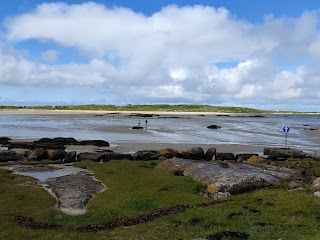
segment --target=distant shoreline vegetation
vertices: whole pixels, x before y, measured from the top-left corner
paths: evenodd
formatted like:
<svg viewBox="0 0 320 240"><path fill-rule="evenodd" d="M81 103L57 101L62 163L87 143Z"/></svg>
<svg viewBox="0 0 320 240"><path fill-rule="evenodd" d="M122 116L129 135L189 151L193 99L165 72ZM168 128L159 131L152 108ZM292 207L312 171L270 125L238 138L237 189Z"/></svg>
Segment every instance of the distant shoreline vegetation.
<svg viewBox="0 0 320 240"><path fill-rule="evenodd" d="M135 105L129 104L124 106L108 105L89 104L87 105L82 105L48 106L49 105L43 106L0 106L0 110L17 110L22 109L45 110L85 110L108 111L146 111L169 112L207 112L230 113L295 113L299 114L304 113L319 113L317 112L303 112L285 111L263 110L256 109L243 107L215 106L207 105L185 104L172 105L168 104L141 105Z"/></svg>

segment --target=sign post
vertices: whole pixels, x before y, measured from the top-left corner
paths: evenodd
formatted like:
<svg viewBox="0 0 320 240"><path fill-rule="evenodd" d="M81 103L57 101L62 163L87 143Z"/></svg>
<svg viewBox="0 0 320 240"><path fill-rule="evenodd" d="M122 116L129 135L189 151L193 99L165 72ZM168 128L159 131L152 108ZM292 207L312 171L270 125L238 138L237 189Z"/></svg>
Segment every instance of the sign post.
<svg viewBox="0 0 320 240"><path fill-rule="evenodd" d="M290 130L290 128L288 127L283 127L283 131L285 134L285 146L287 149L287 135Z"/></svg>

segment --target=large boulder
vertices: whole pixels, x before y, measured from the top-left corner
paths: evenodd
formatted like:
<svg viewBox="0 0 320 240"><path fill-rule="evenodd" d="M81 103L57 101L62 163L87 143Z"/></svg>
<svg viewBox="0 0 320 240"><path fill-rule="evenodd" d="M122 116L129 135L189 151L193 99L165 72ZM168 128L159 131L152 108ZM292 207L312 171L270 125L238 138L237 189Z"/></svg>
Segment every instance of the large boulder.
<svg viewBox="0 0 320 240"><path fill-rule="evenodd" d="M180 152L172 148L165 148L167 149L162 149L157 151L157 152L160 156L169 159L167 158L172 158L178 156L179 153Z"/></svg>
<svg viewBox="0 0 320 240"><path fill-rule="evenodd" d="M32 149L33 147L33 143L31 142L10 142L9 146L7 147L10 149L19 148L28 149Z"/></svg>
<svg viewBox="0 0 320 240"><path fill-rule="evenodd" d="M320 190L320 177L319 177L315 179L311 185L311 189Z"/></svg>
<svg viewBox="0 0 320 240"><path fill-rule="evenodd" d="M112 160L131 160L132 158L131 154L125 154L113 152L106 152L103 157L103 161L106 162Z"/></svg>
<svg viewBox="0 0 320 240"><path fill-rule="evenodd" d="M60 149L49 149L45 152L47 152L47 158L51 160L63 160L65 158L66 154L66 152L64 150Z"/></svg>
<svg viewBox="0 0 320 240"><path fill-rule="evenodd" d="M39 161L45 158L47 158L46 151L45 149L39 148L37 149L36 149L32 151L31 152L28 156L27 159L29 161Z"/></svg>
<svg viewBox="0 0 320 240"><path fill-rule="evenodd" d="M157 151L151 150L141 150L143 151L139 151L133 154L132 157L133 160L155 160L159 159L160 156Z"/></svg>
<svg viewBox="0 0 320 240"><path fill-rule="evenodd" d="M184 151L181 151L178 156L181 158L187 159L200 160L204 160L205 156L204 155L204 150L200 147L195 147Z"/></svg>
<svg viewBox="0 0 320 240"><path fill-rule="evenodd" d="M283 148L269 147L265 147L264 150L264 155L269 155L268 158L270 159L274 159L292 158L305 158L309 156L310 155L306 153L301 150L300 150L293 148Z"/></svg>
<svg viewBox="0 0 320 240"><path fill-rule="evenodd" d="M240 153L242 154L237 154L235 157L236 160L240 162L246 161L247 160L254 156L258 156L258 154L250 153Z"/></svg>
<svg viewBox="0 0 320 240"><path fill-rule="evenodd" d="M269 185L273 184L277 185L280 184L282 179L288 180L292 178L291 174L277 170L271 170L255 165L234 161L231 168L225 168L215 161L197 161L175 158L163 161L155 167L157 168L169 170L173 172L179 171L184 173L183 175L192 177L194 179L200 182L208 185L208 194L211 198L218 192L228 192L232 194L236 194L249 191Z"/></svg>
<svg viewBox="0 0 320 240"><path fill-rule="evenodd" d="M92 145L100 147L108 147L110 146L109 142L102 140L83 140L85 141L81 141L80 140L79 145Z"/></svg>
<svg viewBox="0 0 320 240"><path fill-rule="evenodd" d="M212 160L216 158L216 149L215 147L211 147L210 149L209 147L207 151L206 151L204 159L208 161Z"/></svg>
<svg viewBox="0 0 320 240"><path fill-rule="evenodd" d="M71 137L57 137L52 139L50 138L42 138L37 141L37 142L42 143L58 143L64 145L77 145L78 143L78 141Z"/></svg>
<svg viewBox="0 0 320 240"><path fill-rule="evenodd" d="M0 162L17 161L23 161L27 159L21 154L19 154L13 151L9 150L4 150L6 151L0 151Z"/></svg>
<svg viewBox="0 0 320 240"><path fill-rule="evenodd" d="M76 161L76 151L69 151L71 152L66 152L65 157L63 162L66 163L71 163Z"/></svg>
<svg viewBox="0 0 320 240"><path fill-rule="evenodd" d="M89 160L93 161L98 162L102 160L103 160L104 154L105 153L89 152L82 152L84 153L79 153L77 156L77 160L80 161L85 160Z"/></svg>
<svg viewBox="0 0 320 240"><path fill-rule="evenodd" d="M234 160L234 154L232 153L227 153L217 152L216 155L216 160Z"/></svg>
<svg viewBox="0 0 320 240"><path fill-rule="evenodd" d="M5 145L9 143L12 139L7 137L0 137L0 143L1 145Z"/></svg>

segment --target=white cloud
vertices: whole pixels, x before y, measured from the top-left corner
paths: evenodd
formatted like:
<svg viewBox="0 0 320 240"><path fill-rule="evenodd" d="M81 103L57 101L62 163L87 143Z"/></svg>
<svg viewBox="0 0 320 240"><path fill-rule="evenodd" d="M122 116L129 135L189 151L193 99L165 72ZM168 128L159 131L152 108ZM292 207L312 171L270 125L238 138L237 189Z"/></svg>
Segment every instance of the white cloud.
<svg viewBox="0 0 320 240"><path fill-rule="evenodd" d="M317 65L320 55L319 11L305 12L298 18L275 18L270 16L261 24L253 24L236 18L226 9L201 6L178 7L173 5L168 6L150 16L146 16L123 8L107 8L100 4L91 2L80 4L70 5L63 3L43 3L31 12L8 18L5 23L7 29L6 36L8 41L15 43L30 39L47 43L50 49L50 43L76 49L91 59L88 63L76 63L51 65L37 63L5 52L0 53L0 84L46 86L65 86L88 87L96 91L112 94L126 94L126 98L137 102L152 101L171 102L169 101L218 103L223 102L267 104L278 103L290 99L294 102L302 101L313 104L319 104L319 100L311 100L319 95L320 89ZM67 54L49 50L42 54L42 59L49 63L59 62L58 54ZM239 62L235 67L218 67L220 62ZM283 66L298 63L297 67L284 71Z"/></svg>

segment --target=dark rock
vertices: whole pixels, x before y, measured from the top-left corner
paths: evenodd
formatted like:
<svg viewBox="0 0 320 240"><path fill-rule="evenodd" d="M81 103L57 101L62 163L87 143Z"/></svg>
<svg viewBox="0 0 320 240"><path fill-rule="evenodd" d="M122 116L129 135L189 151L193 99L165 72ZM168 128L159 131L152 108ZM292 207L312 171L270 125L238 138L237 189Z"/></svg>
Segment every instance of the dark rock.
<svg viewBox="0 0 320 240"><path fill-rule="evenodd" d="M319 129L314 128L310 128L307 130L314 131L318 131Z"/></svg>
<svg viewBox="0 0 320 240"><path fill-rule="evenodd" d="M217 152L216 155L216 160L234 160L234 154L232 153L223 153Z"/></svg>
<svg viewBox="0 0 320 240"><path fill-rule="evenodd" d="M143 129L143 127L139 126L133 126L132 129Z"/></svg>
<svg viewBox="0 0 320 240"><path fill-rule="evenodd" d="M181 151L178 156L181 158L187 159L200 160L204 160L204 150L200 147L196 147L183 151Z"/></svg>
<svg viewBox="0 0 320 240"><path fill-rule="evenodd" d="M268 159L287 158L291 157L294 158L305 158L309 155L307 154L301 150L296 149L292 148L281 148L269 147L265 147L264 150L264 155L269 155L268 158Z"/></svg>
<svg viewBox="0 0 320 240"><path fill-rule="evenodd" d="M54 142L38 142L36 141L32 143L32 147L31 149L39 148L50 149L63 149L63 151L66 147L63 144Z"/></svg>
<svg viewBox="0 0 320 240"><path fill-rule="evenodd" d="M41 148L39 148L34 150L28 155L27 160L30 161L39 161L47 157L46 152L46 150Z"/></svg>
<svg viewBox="0 0 320 240"><path fill-rule="evenodd" d="M258 154L249 153L246 153L242 154L237 154L235 157L236 160L242 162L242 161L246 161L247 160L253 156L258 156Z"/></svg>
<svg viewBox="0 0 320 240"><path fill-rule="evenodd" d="M139 151L133 154L132 157L133 160L155 160L154 158L155 154L159 159L159 155L157 151L149 150L142 150L144 151Z"/></svg>
<svg viewBox="0 0 320 240"><path fill-rule="evenodd" d="M224 231L226 232L222 232L210 235L205 238L208 240L217 240L230 239L245 240L249 239L250 235L246 233L242 232L238 232Z"/></svg>
<svg viewBox="0 0 320 240"><path fill-rule="evenodd" d="M220 126L215 125L211 125L206 128L211 129L219 129L222 127Z"/></svg>
<svg viewBox="0 0 320 240"><path fill-rule="evenodd" d="M64 159L64 163L68 163L75 162L76 160L76 151L70 151L72 152L67 152Z"/></svg>
<svg viewBox="0 0 320 240"><path fill-rule="evenodd" d="M42 138L37 141L37 142L42 143L58 143L64 145L77 145L78 143L78 141L71 137L66 138L62 137L58 137L56 138L52 138L54 139L48 138Z"/></svg>
<svg viewBox="0 0 320 240"><path fill-rule="evenodd" d="M48 159L53 160L63 160L65 158L66 152L64 150L60 149L49 149L45 152L47 152L47 155Z"/></svg>
<svg viewBox="0 0 320 240"><path fill-rule="evenodd" d="M11 149L16 148L31 149L33 148L33 143L31 142L10 142L9 147L7 148Z"/></svg>
<svg viewBox="0 0 320 240"><path fill-rule="evenodd" d="M113 152L106 152L105 154L104 152L103 161L106 162L112 160L131 160L132 158L131 154L125 154Z"/></svg>
<svg viewBox="0 0 320 240"><path fill-rule="evenodd" d="M176 150L171 148L165 148L167 149L162 149L157 151L157 153L161 156L159 157L164 157L168 159L168 158L172 158L178 156L179 152L179 151Z"/></svg>
<svg viewBox="0 0 320 240"><path fill-rule="evenodd" d="M0 151L0 162L17 161L24 161L27 159L21 154L19 154L13 151L9 150L4 150L6 151Z"/></svg>
<svg viewBox="0 0 320 240"><path fill-rule="evenodd" d="M11 139L12 140L13 139L6 137L0 137L0 144L4 145L9 143Z"/></svg>
<svg viewBox="0 0 320 240"><path fill-rule="evenodd" d="M208 161L212 160L216 158L216 148L214 147L209 148L207 151L206 151L204 159Z"/></svg>
<svg viewBox="0 0 320 240"><path fill-rule="evenodd" d="M108 147L110 146L109 142L102 140L87 140L79 142L79 145L92 145L100 147Z"/></svg>
<svg viewBox="0 0 320 240"><path fill-rule="evenodd" d="M155 115L151 114L132 114L129 116L134 117L149 118L153 117Z"/></svg>
<svg viewBox="0 0 320 240"><path fill-rule="evenodd" d="M77 156L77 160L80 161L85 160L89 160L93 161L98 162L103 159L104 155L103 153L87 152L83 152L85 153L79 153Z"/></svg>

